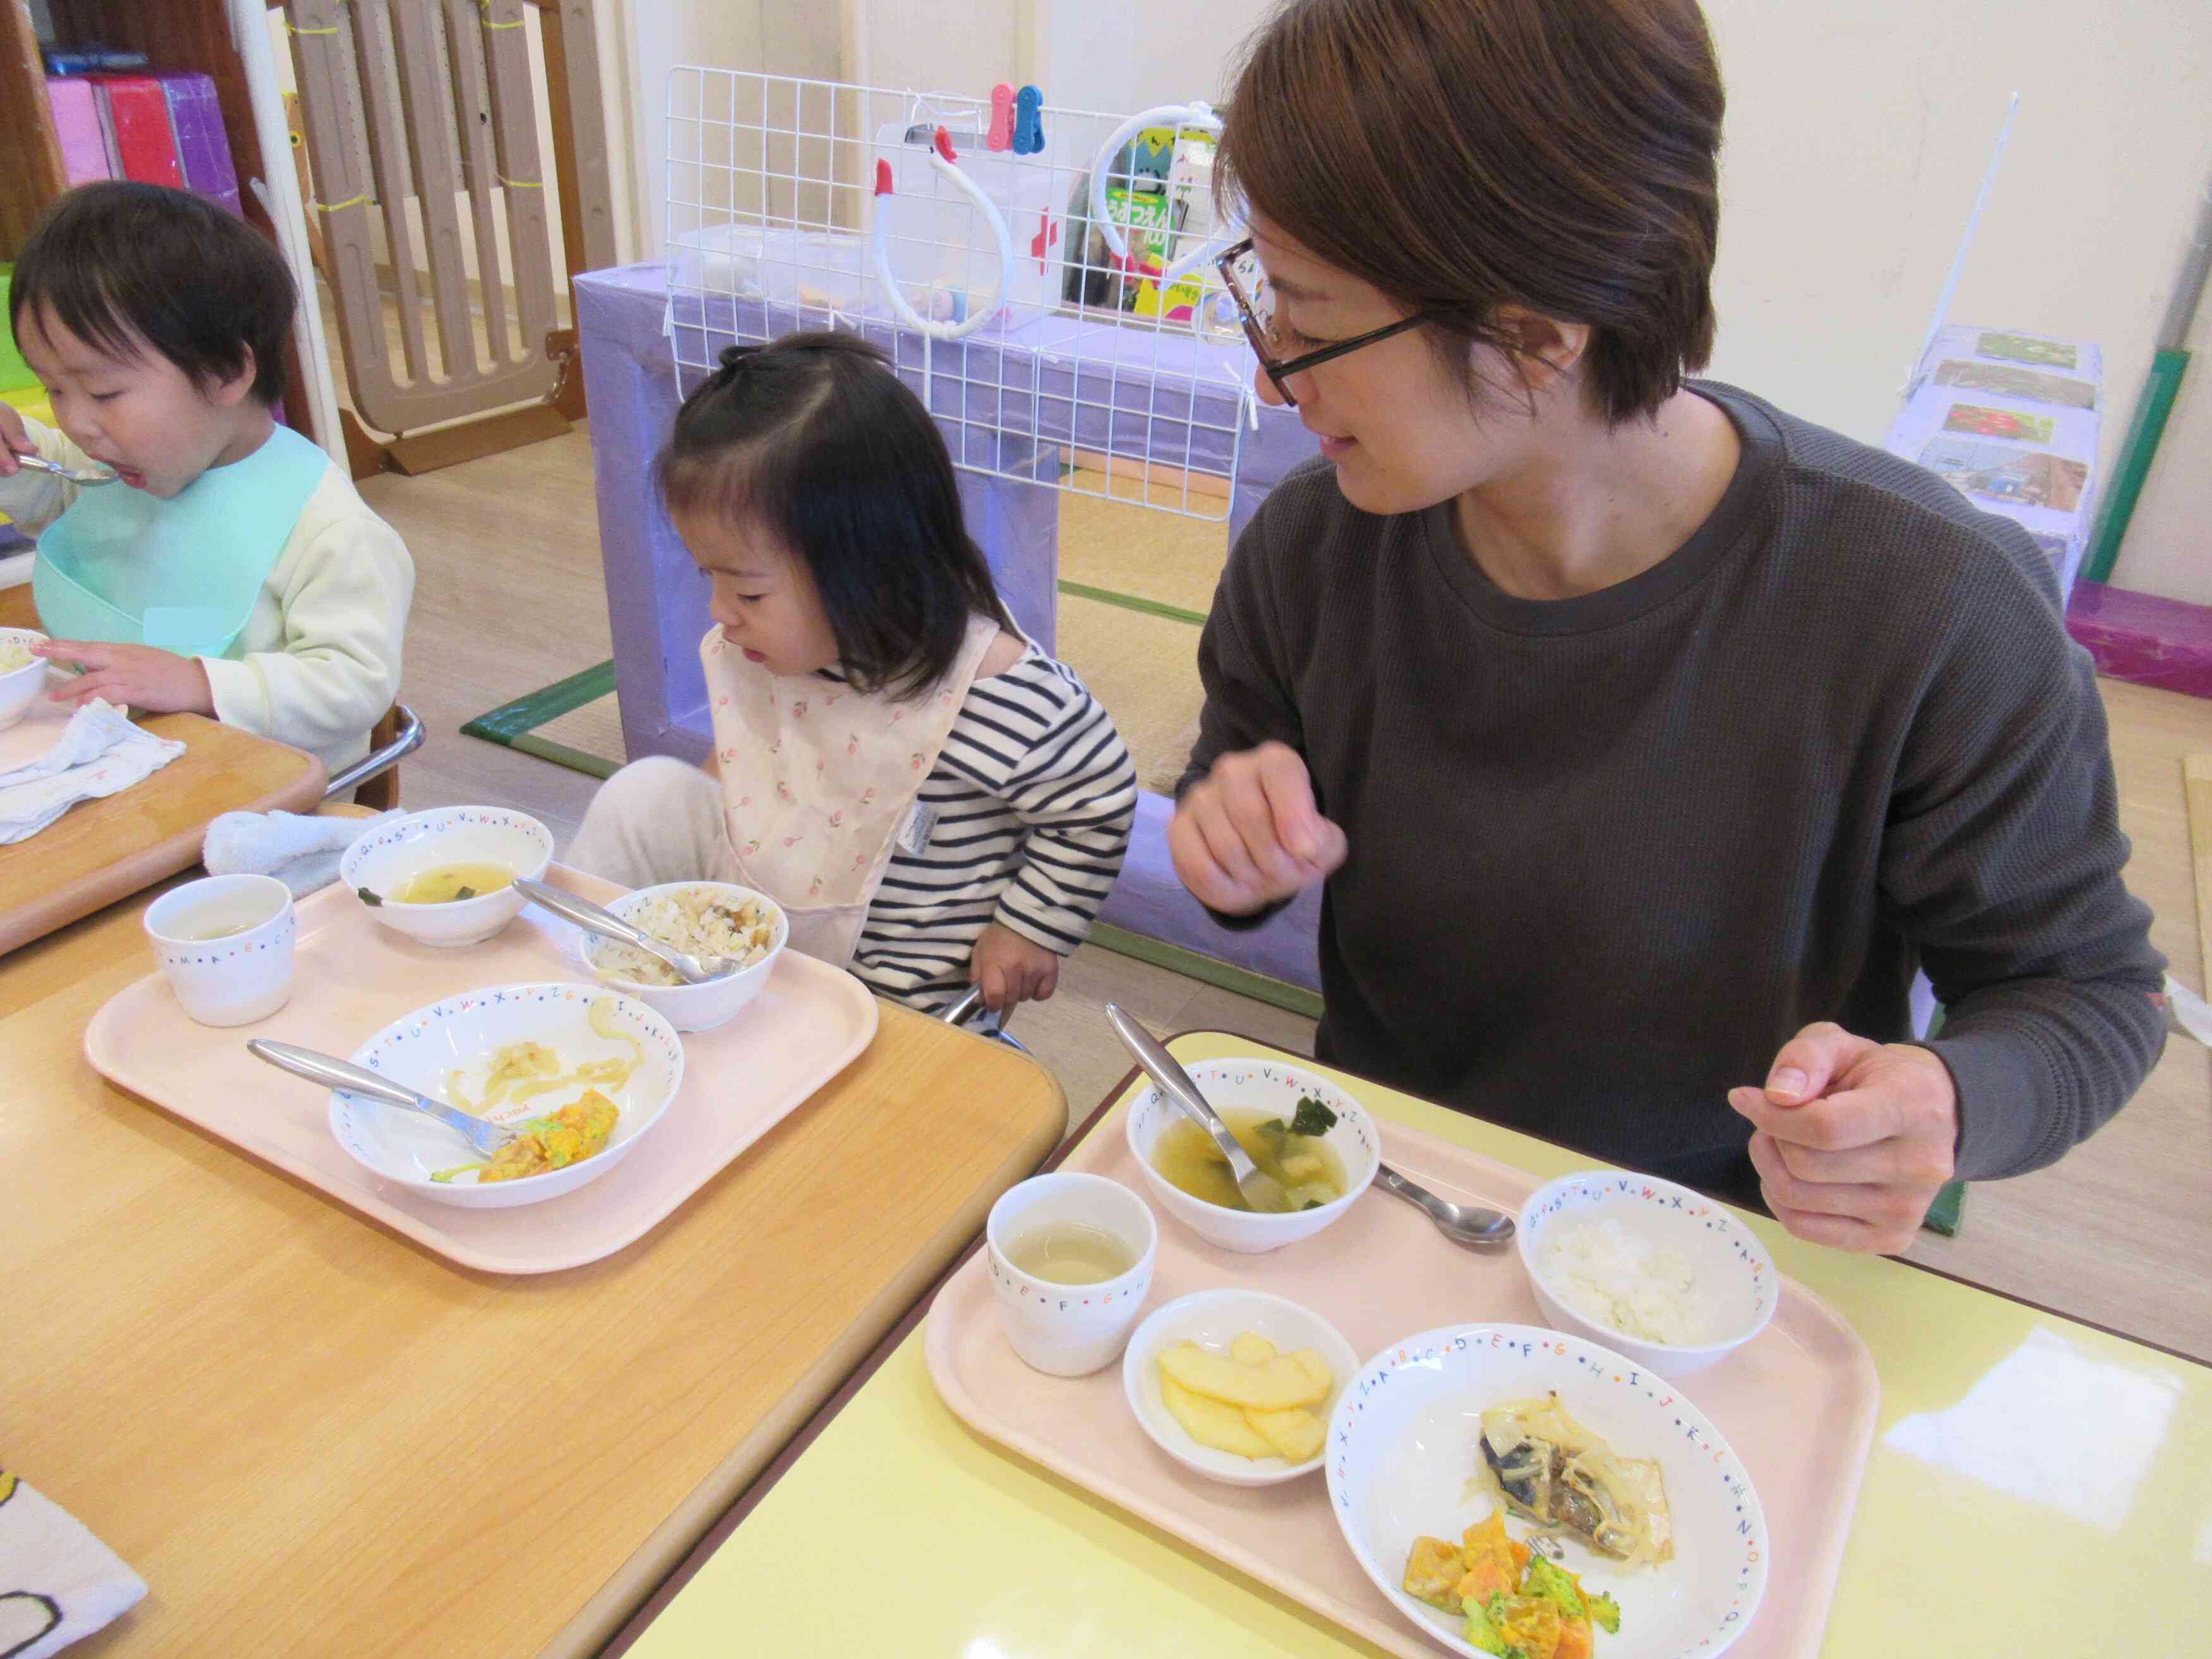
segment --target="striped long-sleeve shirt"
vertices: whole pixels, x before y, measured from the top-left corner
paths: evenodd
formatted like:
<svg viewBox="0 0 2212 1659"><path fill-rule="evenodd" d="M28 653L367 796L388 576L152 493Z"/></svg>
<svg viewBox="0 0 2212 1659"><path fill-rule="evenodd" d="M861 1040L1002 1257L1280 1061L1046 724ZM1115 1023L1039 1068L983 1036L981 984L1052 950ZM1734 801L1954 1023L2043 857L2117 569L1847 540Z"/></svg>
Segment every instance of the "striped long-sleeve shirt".
<svg viewBox="0 0 2212 1659"><path fill-rule="evenodd" d="M884 996L926 1011L941 1011L967 989L972 948L992 921L1062 956L1082 943L1121 866L1133 819L1138 789L1133 762L1110 718L1070 669L1032 649L1004 672L973 684L918 800L926 816L910 823L871 905L851 968L860 979Z"/></svg>

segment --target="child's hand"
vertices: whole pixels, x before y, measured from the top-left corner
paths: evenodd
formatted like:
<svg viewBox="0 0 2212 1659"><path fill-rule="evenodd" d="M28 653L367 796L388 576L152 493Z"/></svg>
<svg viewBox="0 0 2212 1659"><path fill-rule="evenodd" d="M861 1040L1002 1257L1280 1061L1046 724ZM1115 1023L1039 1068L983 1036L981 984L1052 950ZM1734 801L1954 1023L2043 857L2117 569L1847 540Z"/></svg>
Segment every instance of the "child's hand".
<svg viewBox="0 0 2212 1659"><path fill-rule="evenodd" d="M987 1007L1005 1017L1022 1001L1049 1000L1056 988L1060 958L1055 953L1032 942L1000 924L988 923L975 946L971 960L970 983L981 987Z"/></svg>
<svg viewBox="0 0 2212 1659"><path fill-rule="evenodd" d="M52 701L79 707L99 696L117 706L152 713L190 712L212 717L215 714L212 692L204 668L196 659L145 646L93 641L52 640L31 647L33 654L50 659L82 664L88 672L51 692Z"/></svg>
<svg viewBox="0 0 2212 1659"><path fill-rule="evenodd" d="M0 477L12 476L19 470L16 454L36 454L36 447L28 435L21 416L13 407L0 400Z"/></svg>

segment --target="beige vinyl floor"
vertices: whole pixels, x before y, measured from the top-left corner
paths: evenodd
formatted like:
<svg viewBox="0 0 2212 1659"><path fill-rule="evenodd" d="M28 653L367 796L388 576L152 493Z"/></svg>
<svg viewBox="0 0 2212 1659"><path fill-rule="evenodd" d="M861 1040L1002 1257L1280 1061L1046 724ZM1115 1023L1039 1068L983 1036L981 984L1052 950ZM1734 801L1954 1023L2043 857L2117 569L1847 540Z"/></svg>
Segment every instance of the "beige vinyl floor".
<svg viewBox="0 0 2212 1659"><path fill-rule="evenodd" d="M364 482L362 494L405 535L419 578L404 693L430 726L429 747L404 770L404 794L410 807L476 800L520 806L544 818L566 843L596 787L588 776L458 733L462 721L610 655L586 432L569 435L420 477L383 477ZM1923 1234L1911 1257L1952 1273L2212 1361L2212 1056L2178 1038L2137 1099L2111 1127L2050 1171L1971 1190L1963 1236L1950 1241ZM1022 1012L1012 1030L1060 1077L1079 1121L1128 1069L1099 1012L1115 1000L1159 1031L1221 1028L1307 1051L1310 1022L1093 946L1070 961L1054 1000ZM2203 986L2179 763L2185 753L2212 750L2212 703L2106 682L2125 823L2136 843L2130 882L2157 912L2155 939L2187 984ZM1062 652L1112 708L1127 704L1148 781L1170 770L1196 712L1195 629L1072 600L1062 618ZM1073 579L1203 610L1218 567L1224 530L1100 501L1071 501L1063 520L1062 573ZM611 708L572 717L569 740L612 732Z"/></svg>

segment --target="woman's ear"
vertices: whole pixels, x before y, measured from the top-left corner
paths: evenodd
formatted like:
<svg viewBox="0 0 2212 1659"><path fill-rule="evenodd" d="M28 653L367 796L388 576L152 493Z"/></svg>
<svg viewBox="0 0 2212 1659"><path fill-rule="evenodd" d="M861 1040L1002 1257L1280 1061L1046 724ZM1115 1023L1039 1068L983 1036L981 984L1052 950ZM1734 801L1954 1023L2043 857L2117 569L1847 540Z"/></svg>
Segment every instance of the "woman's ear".
<svg viewBox="0 0 2212 1659"><path fill-rule="evenodd" d="M210 400L222 408L234 408L251 393L258 375L258 362L251 345L241 345L243 364L235 373L209 382L205 390Z"/></svg>
<svg viewBox="0 0 2212 1659"><path fill-rule="evenodd" d="M1531 392L1544 392L1573 374L1589 345L1591 331L1589 325L1563 321L1522 307L1508 306L1498 308L1495 325L1515 360L1524 384Z"/></svg>

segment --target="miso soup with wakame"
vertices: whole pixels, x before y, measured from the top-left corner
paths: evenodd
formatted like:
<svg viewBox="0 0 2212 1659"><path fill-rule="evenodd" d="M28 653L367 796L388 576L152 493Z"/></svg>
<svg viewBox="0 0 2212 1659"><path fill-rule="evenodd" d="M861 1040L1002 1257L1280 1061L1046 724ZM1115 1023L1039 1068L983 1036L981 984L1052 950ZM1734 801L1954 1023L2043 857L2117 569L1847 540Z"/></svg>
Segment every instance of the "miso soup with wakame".
<svg viewBox="0 0 2212 1659"><path fill-rule="evenodd" d="M1219 1114L1237 1141L1250 1155L1260 1171L1281 1187L1284 1197L1281 1211L1296 1212L1330 1203L1345 1195L1348 1181L1341 1156L1322 1138L1335 1121L1335 1114L1318 1100L1304 1098L1291 1121L1256 1110L1228 1109ZM1180 1116L1164 1129L1152 1147L1151 1162L1160 1175L1177 1188L1207 1203L1238 1212L1254 1210L1240 1191L1224 1154L1198 1123Z"/></svg>

